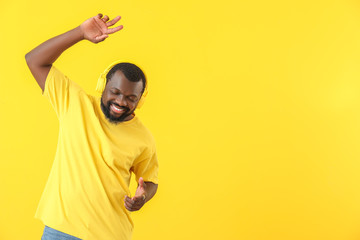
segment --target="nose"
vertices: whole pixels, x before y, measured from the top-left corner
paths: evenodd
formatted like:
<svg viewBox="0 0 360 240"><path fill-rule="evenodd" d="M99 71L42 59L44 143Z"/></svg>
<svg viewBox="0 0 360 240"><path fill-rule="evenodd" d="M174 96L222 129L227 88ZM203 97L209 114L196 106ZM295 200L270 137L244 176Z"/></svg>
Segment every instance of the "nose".
<svg viewBox="0 0 360 240"><path fill-rule="evenodd" d="M123 106L128 107L128 105L124 95L123 94L119 94L115 100L115 104L116 102L119 106Z"/></svg>

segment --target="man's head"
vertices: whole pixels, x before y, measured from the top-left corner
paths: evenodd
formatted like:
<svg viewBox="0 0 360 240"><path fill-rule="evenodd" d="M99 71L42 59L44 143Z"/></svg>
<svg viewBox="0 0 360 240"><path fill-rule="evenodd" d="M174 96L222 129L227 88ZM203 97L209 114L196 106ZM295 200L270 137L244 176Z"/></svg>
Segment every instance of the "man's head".
<svg viewBox="0 0 360 240"><path fill-rule="evenodd" d="M129 63L119 63L110 70L106 76L106 85L101 98L101 108L104 114L110 122L117 123L127 121L133 118L133 114L143 93L145 89L146 83L146 79L144 74L140 68L133 64Z"/></svg>

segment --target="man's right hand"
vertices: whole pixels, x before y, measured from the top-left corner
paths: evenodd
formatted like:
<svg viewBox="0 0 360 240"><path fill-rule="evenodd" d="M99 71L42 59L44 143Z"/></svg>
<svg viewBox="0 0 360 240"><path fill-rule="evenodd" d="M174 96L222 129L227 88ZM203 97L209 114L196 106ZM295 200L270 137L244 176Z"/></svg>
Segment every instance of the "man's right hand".
<svg viewBox="0 0 360 240"><path fill-rule="evenodd" d="M98 43L104 40L108 37L108 35L116 32L122 29L124 27L121 25L114 28L110 28L108 27L112 26L118 22L121 18L122 17L118 16L113 19L109 21L109 17L105 14L104 18L102 14L99 14L94 17L88 19L80 25L80 28L83 33L84 39L86 39L94 43Z"/></svg>
<svg viewBox="0 0 360 240"><path fill-rule="evenodd" d="M79 26L65 33L50 39L36 47L25 56L28 65L31 72L42 90L44 92L46 78L55 60L68 48L80 41L86 39L94 43L100 42L106 39L108 35L116 32L122 29L122 25L112 28L108 28L116 24L120 19L120 15L109 21L109 17L107 16L102 17L102 13L98 15L86 20Z"/></svg>

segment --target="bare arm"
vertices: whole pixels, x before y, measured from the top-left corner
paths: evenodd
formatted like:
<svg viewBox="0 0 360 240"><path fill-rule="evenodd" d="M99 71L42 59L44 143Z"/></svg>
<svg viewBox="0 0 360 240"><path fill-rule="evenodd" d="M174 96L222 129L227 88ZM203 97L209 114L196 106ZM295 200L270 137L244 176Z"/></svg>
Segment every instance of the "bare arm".
<svg viewBox="0 0 360 240"><path fill-rule="evenodd" d="M29 68L32 74L36 80L42 91L44 91L45 83L46 78L51 68L52 64L62 53L64 51L76 43L84 39L79 26L65 33L48 40L37 47L28 53L27 53L25 57Z"/></svg>
<svg viewBox="0 0 360 240"><path fill-rule="evenodd" d="M119 16L109 21L109 17L105 15L104 18L101 13L96 16L88 19L79 26L65 33L50 39L36 47L25 56L29 69L43 92L44 90L46 78L50 70L52 65L56 60L64 51L80 41L86 39L94 43L100 42L106 39L108 35L116 32L122 29L122 25L111 29L107 28L114 25L120 20Z"/></svg>
<svg viewBox="0 0 360 240"><path fill-rule="evenodd" d="M149 201L155 194L157 192L158 184L155 184L151 182L145 182L146 186L145 202Z"/></svg>

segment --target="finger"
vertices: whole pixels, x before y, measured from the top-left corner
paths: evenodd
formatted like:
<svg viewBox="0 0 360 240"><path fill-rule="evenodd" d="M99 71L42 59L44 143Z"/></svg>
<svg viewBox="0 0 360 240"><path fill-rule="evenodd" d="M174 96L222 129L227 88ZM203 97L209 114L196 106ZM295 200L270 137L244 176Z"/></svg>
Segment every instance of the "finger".
<svg viewBox="0 0 360 240"><path fill-rule="evenodd" d="M106 14L101 20L105 23L110 20L109 19L109 18Z"/></svg>
<svg viewBox="0 0 360 240"><path fill-rule="evenodd" d="M139 196L135 196L131 199L136 203L141 202L144 202L145 198L145 195L141 195Z"/></svg>
<svg viewBox="0 0 360 240"><path fill-rule="evenodd" d="M146 187L146 183L145 183L143 178L141 176L139 179L139 187L145 189Z"/></svg>
<svg viewBox="0 0 360 240"><path fill-rule="evenodd" d="M103 15L104 14L98 13L100 14L97 14L96 18L101 19Z"/></svg>
<svg viewBox="0 0 360 240"><path fill-rule="evenodd" d="M124 205L127 210L131 211L135 211L141 209L137 206L135 206L131 204L125 202Z"/></svg>
<svg viewBox="0 0 360 240"><path fill-rule="evenodd" d="M130 209L133 208L133 204L130 203L125 201L124 203L125 207Z"/></svg>
<svg viewBox="0 0 360 240"><path fill-rule="evenodd" d="M133 207L131 207L125 204L125 208L130 211L133 211Z"/></svg>
<svg viewBox="0 0 360 240"><path fill-rule="evenodd" d="M128 196L126 196L125 199L126 201L133 202L132 198L131 198Z"/></svg>
<svg viewBox="0 0 360 240"><path fill-rule="evenodd" d="M131 207L133 208L125 207L128 211L136 211L140 209L136 208Z"/></svg>
<svg viewBox="0 0 360 240"><path fill-rule="evenodd" d="M142 177L140 177L139 180L139 187L144 188L144 181Z"/></svg>
<svg viewBox="0 0 360 240"><path fill-rule="evenodd" d="M107 32L107 28L106 23L103 22L101 18L96 18L98 17L94 18L95 22L99 28L99 30L100 28L102 32L105 33Z"/></svg>
<svg viewBox="0 0 360 240"><path fill-rule="evenodd" d="M119 26L114 28L108 29L107 29L106 33L108 34L112 34L124 28L123 27L122 25Z"/></svg>
<svg viewBox="0 0 360 240"><path fill-rule="evenodd" d="M105 40L108 36L109 35L105 34L100 36L95 37L96 42L100 42Z"/></svg>
<svg viewBox="0 0 360 240"><path fill-rule="evenodd" d="M136 202L132 199L127 197L127 199L126 197L124 201L129 204L133 204Z"/></svg>
<svg viewBox="0 0 360 240"><path fill-rule="evenodd" d="M141 197L134 199L133 197L134 203L133 202L132 206L135 207L141 208L145 203L145 201L143 197L141 195Z"/></svg>
<svg viewBox="0 0 360 240"><path fill-rule="evenodd" d="M118 22L121 18L121 16L116 16L115 18L105 24L109 27L112 26Z"/></svg>

